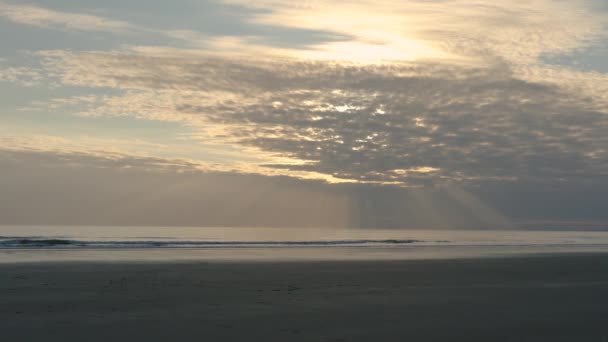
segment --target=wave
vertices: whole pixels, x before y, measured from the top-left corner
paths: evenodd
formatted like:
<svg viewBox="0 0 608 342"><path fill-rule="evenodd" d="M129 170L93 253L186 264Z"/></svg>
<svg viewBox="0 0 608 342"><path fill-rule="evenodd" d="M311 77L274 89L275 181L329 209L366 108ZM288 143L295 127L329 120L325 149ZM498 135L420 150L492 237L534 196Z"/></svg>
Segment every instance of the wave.
<svg viewBox="0 0 608 342"><path fill-rule="evenodd" d="M55 246L60 246L71 245L74 241L59 239L24 239L20 238L22 239L10 240L0 242L0 246L13 246L32 247Z"/></svg>
<svg viewBox="0 0 608 342"><path fill-rule="evenodd" d="M425 242L420 240L407 239L403 240L395 239L365 240L325 240L303 241L155 241L157 240L147 241L134 240L126 241L86 241L63 239L44 239L13 237L0 237L0 248L8 249L22 248L129 248L232 248L279 247L336 247L340 246L351 247L379 246L396 245L405 245Z"/></svg>

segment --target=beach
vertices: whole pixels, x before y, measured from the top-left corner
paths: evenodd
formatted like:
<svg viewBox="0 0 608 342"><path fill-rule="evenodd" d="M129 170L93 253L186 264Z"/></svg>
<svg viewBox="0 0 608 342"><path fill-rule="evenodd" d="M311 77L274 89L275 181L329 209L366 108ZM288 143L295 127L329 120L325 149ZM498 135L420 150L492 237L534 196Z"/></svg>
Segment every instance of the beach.
<svg viewBox="0 0 608 342"><path fill-rule="evenodd" d="M115 262L46 262L6 263L0 265L0 330L4 341L164 341L168 340L235 341L574 341L608 341L608 253L424 260L294 261L223 262L219 261Z"/></svg>

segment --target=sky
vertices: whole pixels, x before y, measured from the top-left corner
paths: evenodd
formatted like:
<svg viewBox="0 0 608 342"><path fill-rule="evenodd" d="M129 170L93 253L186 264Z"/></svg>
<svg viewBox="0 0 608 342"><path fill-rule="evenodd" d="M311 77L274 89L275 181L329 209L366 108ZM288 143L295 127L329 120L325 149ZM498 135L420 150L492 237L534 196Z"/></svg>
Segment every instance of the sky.
<svg viewBox="0 0 608 342"><path fill-rule="evenodd" d="M130 1L0 0L0 224L182 225L191 226L262 226L477 229L608 229L608 37L608 7L603 0L537 0L502 2L483 0L336 1L238 0L134 0Z"/></svg>

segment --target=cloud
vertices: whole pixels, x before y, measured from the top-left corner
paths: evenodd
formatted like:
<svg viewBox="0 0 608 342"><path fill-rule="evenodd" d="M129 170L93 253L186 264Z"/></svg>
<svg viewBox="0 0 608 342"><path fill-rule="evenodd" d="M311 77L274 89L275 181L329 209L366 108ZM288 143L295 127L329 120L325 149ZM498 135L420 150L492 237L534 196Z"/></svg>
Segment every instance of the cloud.
<svg viewBox="0 0 608 342"><path fill-rule="evenodd" d="M541 54L557 54L581 47L606 35L602 33L607 18L605 14L594 10L588 1L567 1L536 0L515 3L484 0L472 2L467 0L426 1L422 0L396 2L384 0L380 1L362 0L340 2L321 0L294 3L286 0L265 0L259 1L237 0L223 0L227 3L256 8L260 10L248 19L255 24L313 30L322 30L350 36L351 40L321 43L313 48L308 55L312 57L341 58L357 60L405 60L466 58L475 63L488 59L498 59L518 64L535 61Z"/></svg>
<svg viewBox="0 0 608 342"><path fill-rule="evenodd" d="M17 5L4 2L0 2L0 16L16 23L68 31L105 32L114 33L127 32L137 28L126 21L115 20L93 15L57 11L33 5L25 4L21 4Z"/></svg>
<svg viewBox="0 0 608 342"><path fill-rule="evenodd" d="M93 89L113 89L115 95L63 98L35 104L46 110L74 110L85 116L131 116L141 119L178 123L196 132L196 139L238 150L243 158L239 167L225 166L243 172L322 178L332 182L344 181L416 187L456 183L479 184L483 182L604 182L608 174L606 130L608 126L608 78L603 74L578 71L541 64L537 59L544 54L560 53L585 46L602 35L602 14L593 13L584 2L559 2L540 0L509 6L482 1L472 4L457 0L440 2L414 1L404 3L355 1L337 5L322 0L295 6L283 1L257 1L254 6L266 9L250 17L252 23L328 31L345 37L327 44L370 44L400 52L414 48L420 55L389 62L374 62L354 56L354 61L330 60L309 53L338 47L304 47L295 59L287 50L272 49L265 54L250 54L257 48L243 39L217 39L217 51L155 47L134 47L120 50L79 52L45 51L37 53L47 74L62 85ZM188 32L174 31L170 35L193 39ZM385 39L376 36L380 28L387 34ZM257 156L256 161L244 160L246 154ZM348 17L350 35L342 18ZM244 54L232 53L241 47ZM235 2L248 7L251 3Z"/></svg>
<svg viewBox="0 0 608 342"><path fill-rule="evenodd" d="M125 51L75 53L58 51L41 53L46 68L59 75L61 82L73 86L116 88L124 91L123 95L106 97L101 105L91 106L80 114L113 116L128 115L150 120L177 122L198 130L203 137L219 144L229 144L285 158L289 163L281 163L271 159L256 166L288 173L310 172L341 180L411 186L434 185L456 182L475 183L488 181L509 182L526 180L539 182L604 181L608 175L607 148L608 115L603 109L603 99L582 88L561 86L556 82L522 78L517 68L505 63L477 66L432 62L367 65L282 58L223 58L198 52L172 50L161 52L131 50Z"/></svg>
<svg viewBox="0 0 608 342"><path fill-rule="evenodd" d="M41 81L45 79L45 75L42 74L41 71L35 68L21 67L9 67L5 68L0 68L0 81L9 82L20 86L27 87L39 85Z"/></svg>
<svg viewBox="0 0 608 342"><path fill-rule="evenodd" d="M298 45L287 48L274 38L262 35L215 36L181 27L163 30L89 14L62 12L34 5L0 2L0 16L17 23L69 31L123 33L148 33L186 43L190 46L217 52L237 54L270 54L309 59L348 60L360 63L372 63L392 61L441 60L473 64L501 61L513 64L527 64L536 62L541 56L563 54L587 47L606 37L605 30L606 14L594 10L587 1L569 1L537 0L516 4L487 1L448 0L439 2L419 0L403 2L358 0L337 3L329 1L312 1L296 5L288 1L261 1L223 0L234 8L254 7L242 17L252 27L302 31L312 33L323 32L328 38L310 44Z"/></svg>
<svg viewBox="0 0 608 342"><path fill-rule="evenodd" d="M216 46L215 40L221 40L221 37L214 38L197 31L185 29L160 29L136 24L126 21L113 19L97 15L60 11L55 10L35 5L27 4L10 4L0 0L0 16L14 23L68 32L92 33L97 32L121 35L138 35L149 34L179 42L184 43L189 46Z"/></svg>
<svg viewBox="0 0 608 342"><path fill-rule="evenodd" d="M97 160L96 165L103 165L98 161L105 161L105 167L128 168L142 166L137 163L144 160L150 168L158 171L187 172L225 172L241 174L255 174L267 176L287 176L307 180L318 180L330 183L347 183L356 181L350 179L336 178L326 174L306 170L292 171L264 166L264 162L286 163L290 165L297 162L292 159L246 147L239 150L226 150L224 145L201 144L191 143L190 145L173 143L161 144L139 139L122 139L85 136L66 137L41 134L30 134L18 135L5 132L0 138L0 149L14 153L33 153L43 155L50 153L66 156L60 160L72 165L71 156L76 156L79 161ZM189 155L201 155L202 150L205 159L191 157ZM88 166L84 163L76 166Z"/></svg>

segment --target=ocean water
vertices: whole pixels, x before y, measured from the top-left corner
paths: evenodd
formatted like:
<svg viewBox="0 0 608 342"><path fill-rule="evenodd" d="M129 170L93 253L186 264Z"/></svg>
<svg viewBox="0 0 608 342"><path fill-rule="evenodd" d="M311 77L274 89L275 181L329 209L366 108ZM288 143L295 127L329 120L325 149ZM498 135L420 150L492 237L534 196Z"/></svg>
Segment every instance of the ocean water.
<svg viewBox="0 0 608 342"><path fill-rule="evenodd" d="M79 261L137 260L142 261L184 260L234 260L243 261L268 260L272 261L311 260L351 260L452 258L463 257L496 257L526 254L559 253L608 252L608 232L562 231L461 230L408 230L304 228L212 228L190 227L109 227L87 226L0 226L0 262Z"/></svg>

